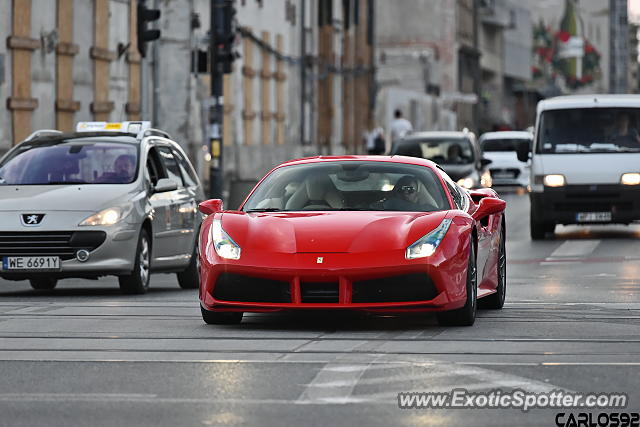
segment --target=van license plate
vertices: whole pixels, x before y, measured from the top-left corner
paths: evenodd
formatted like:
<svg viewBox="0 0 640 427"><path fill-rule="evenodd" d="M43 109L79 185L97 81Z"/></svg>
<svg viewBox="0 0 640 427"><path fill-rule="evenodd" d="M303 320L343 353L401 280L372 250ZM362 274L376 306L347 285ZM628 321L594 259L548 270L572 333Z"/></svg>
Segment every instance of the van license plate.
<svg viewBox="0 0 640 427"><path fill-rule="evenodd" d="M611 212L584 212L580 213L577 213L576 218L577 222L609 222L612 220L612 216Z"/></svg>
<svg viewBox="0 0 640 427"><path fill-rule="evenodd" d="M40 257L2 257L2 271L31 271L35 270L40 271L56 271L60 270L60 258L56 256L44 256Z"/></svg>

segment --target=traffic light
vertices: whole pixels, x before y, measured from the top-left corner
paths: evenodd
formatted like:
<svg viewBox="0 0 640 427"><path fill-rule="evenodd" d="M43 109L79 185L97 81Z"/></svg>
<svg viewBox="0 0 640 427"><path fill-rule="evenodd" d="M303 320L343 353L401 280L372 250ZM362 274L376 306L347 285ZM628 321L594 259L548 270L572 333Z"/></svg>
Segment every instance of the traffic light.
<svg viewBox="0 0 640 427"><path fill-rule="evenodd" d="M225 74L232 73L232 62L239 56L234 49L234 44L236 36L235 16L237 12L234 6L234 0L218 0L214 2L213 16L214 28L214 34L212 48L214 69Z"/></svg>
<svg viewBox="0 0 640 427"><path fill-rule="evenodd" d="M148 24L159 19L161 15L160 9L150 9L146 7L145 0L139 0L137 7L137 41L139 53L142 57L146 57L146 43L156 40L160 37L161 34L160 30L154 29L148 29Z"/></svg>

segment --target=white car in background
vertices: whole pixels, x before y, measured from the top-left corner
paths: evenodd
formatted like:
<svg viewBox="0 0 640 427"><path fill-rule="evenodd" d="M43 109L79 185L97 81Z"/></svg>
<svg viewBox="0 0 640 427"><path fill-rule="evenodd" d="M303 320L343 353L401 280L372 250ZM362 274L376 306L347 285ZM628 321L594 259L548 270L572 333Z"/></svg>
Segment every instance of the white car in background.
<svg viewBox="0 0 640 427"><path fill-rule="evenodd" d="M526 141L530 148L533 140L533 133L517 131L485 132L480 139L480 146L483 153L483 157L492 161L489 167L493 183L493 185L515 185L526 187L529 185L529 164L518 160L517 151L518 146Z"/></svg>

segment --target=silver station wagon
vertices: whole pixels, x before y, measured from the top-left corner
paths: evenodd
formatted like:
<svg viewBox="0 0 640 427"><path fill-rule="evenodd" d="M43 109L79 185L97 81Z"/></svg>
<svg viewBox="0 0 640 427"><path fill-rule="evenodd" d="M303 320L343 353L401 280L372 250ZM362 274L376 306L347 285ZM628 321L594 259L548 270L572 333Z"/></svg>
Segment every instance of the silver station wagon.
<svg viewBox="0 0 640 427"><path fill-rule="evenodd" d="M0 277L10 280L28 280L34 289L53 289L61 278L96 278L107 275L116 275L123 293L144 293L148 289L151 272L177 273L179 285L184 288L198 288L197 236L202 217L197 208L204 195L196 174L183 150L164 132L150 128L149 122L125 122L121 123L81 122L74 133L45 130L36 132L4 155L0 161Z"/></svg>

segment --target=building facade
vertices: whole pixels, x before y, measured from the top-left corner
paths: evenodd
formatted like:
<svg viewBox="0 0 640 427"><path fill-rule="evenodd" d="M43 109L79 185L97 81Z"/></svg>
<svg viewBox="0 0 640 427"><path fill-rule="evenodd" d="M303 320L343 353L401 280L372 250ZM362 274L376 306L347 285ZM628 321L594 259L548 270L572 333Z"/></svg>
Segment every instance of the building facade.
<svg viewBox="0 0 640 427"><path fill-rule="evenodd" d="M189 153L203 178L207 180L211 156L210 137L211 76L208 64L211 0L146 0L145 6L161 10L161 17L153 26L161 31L161 38L149 44L146 57L139 55L136 40L137 0L5 0L0 3L0 38L7 41L0 48L0 154L35 130L46 128L72 130L78 121L152 120L153 125L168 131ZM374 0L235 0L238 35L234 44L240 58L234 62L232 73L224 77L224 157L222 163L228 191L230 182L253 182L275 164L294 157L319 153L336 154L364 151L362 135L371 128L374 98L372 53Z"/></svg>

